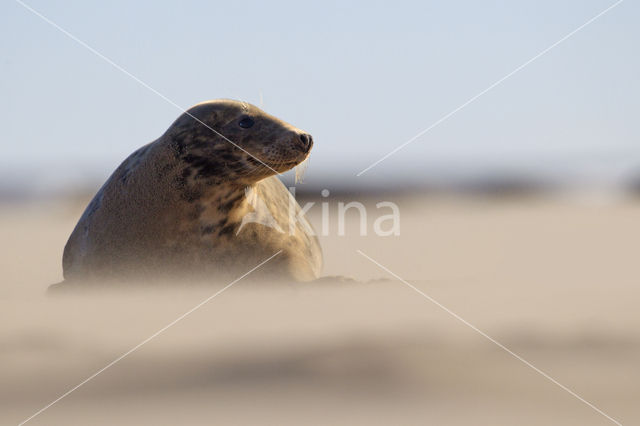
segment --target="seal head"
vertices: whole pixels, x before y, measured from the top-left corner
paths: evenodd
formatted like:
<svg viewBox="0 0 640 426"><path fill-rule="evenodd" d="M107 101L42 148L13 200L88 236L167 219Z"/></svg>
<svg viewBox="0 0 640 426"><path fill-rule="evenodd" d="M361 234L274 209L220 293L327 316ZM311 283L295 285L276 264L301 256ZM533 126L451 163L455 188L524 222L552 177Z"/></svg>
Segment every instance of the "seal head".
<svg viewBox="0 0 640 426"><path fill-rule="evenodd" d="M180 157L196 178L212 178L218 182L227 181L250 184L277 173L285 172L305 160L314 144L310 135L274 117L247 103L223 100L206 102L196 105L176 120L165 135L175 141L176 150L186 153Z"/></svg>

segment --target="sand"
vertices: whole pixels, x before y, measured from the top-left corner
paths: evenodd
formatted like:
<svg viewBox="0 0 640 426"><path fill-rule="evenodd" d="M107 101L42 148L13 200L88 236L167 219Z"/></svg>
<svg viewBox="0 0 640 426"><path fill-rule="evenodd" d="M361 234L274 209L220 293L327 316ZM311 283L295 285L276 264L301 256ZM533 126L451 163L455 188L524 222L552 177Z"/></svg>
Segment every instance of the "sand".
<svg viewBox="0 0 640 426"><path fill-rule="evenodd" d="M614 423L459 320L358 253L362 251L622 424L640 423L640 334L638 253L640 248L640 203L632 200L553 197L488 199L386 195L401 207L401 233L399 237L358 236L355 215L349 215L346 237L336 236L335 204L331 206L330 235L321 238L326 260L325 273L351 276L362 282L349 284L254 285L240 281L28 422L34 425L193 424L354 425L358 424L537 425L543 424L602 425ZM43 295L48 284L61 280L61 250L86 201L51 200L0 205L1 265L4 272L0 294L0 424L18 424L209 297L221 287L136 288L125 292L97 292L53 298ZM316 229L320 229L320 207L309 212ZM369 230L378 213L370 204ZM379 282L365 282L377 278L389 278Z"/></svg>

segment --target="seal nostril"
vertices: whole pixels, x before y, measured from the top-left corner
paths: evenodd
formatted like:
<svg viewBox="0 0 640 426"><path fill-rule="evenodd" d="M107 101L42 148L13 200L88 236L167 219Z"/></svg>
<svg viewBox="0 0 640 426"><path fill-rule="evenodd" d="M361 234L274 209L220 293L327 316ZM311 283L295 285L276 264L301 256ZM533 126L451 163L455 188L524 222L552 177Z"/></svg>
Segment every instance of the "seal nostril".
<svg viewBox="0 0 640 426"><path fill-rule="evenodd" d="M299 138L302 143L303 148L308 149L310 148L312 142L312 138L311 135L304 133L303 133L299 135Z"/></svg>

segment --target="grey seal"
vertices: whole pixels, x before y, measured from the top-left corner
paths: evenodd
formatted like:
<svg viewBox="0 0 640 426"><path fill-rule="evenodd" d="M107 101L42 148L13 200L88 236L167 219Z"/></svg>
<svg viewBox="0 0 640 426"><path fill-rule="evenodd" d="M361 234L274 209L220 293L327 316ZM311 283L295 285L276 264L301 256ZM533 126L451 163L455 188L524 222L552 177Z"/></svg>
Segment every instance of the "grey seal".
<svg viewBox="0 0 640 426"><path fill-rule="evenodd" d="M195 105L177 119L160 138L136 150L118 167L99 190L83 213L64 248L63 261L64 281L53 286L99 282L188 278L211 280L230 279L241 275L276 253L280 253L254 273L258 277L280 278L298 281L308 281L318 278L322 267L322 251L310 224L300 215L301 209L276 175L295 167L308 157L314 141L309 134L247 103L230 100L212 100Z"/></svg>

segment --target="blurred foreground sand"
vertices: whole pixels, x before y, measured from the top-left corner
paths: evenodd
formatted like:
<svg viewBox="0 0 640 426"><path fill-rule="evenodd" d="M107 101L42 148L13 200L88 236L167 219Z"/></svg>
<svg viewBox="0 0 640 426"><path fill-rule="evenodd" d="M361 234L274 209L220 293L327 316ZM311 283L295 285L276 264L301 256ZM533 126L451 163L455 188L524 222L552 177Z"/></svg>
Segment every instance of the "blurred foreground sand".
<svg viewBox="0 0 640 426"><path fill-rule="evenodd" d="M360 424L535 425L544 424L601 425L614 424L397 280L368 284L244 285L240 282L28 423L45 425L180 424ZM356 252L360 249L624 424L640 423L640 328L639 299L640 203L631 201L542 198L496 200L407 197L385 197L401 207L401 237L358 237L353 214L345 237L322 237L327 274L347 275L362 280L391 277ZM44 202L0 206L3 282L0 288L0 424L17 424L221 288L136 289L126 293L94 292L76 296L48 298L43 294L48 284L61 280L61 250L84 206L76 202ZM320 228L319 207L310 213L316 229ZM372 207L369 229L377 214ZM331 219L332 234L336 232L336 219Z"/></svg>

